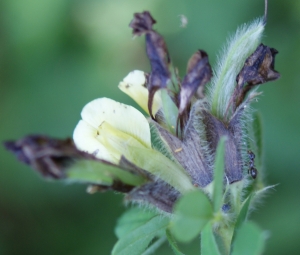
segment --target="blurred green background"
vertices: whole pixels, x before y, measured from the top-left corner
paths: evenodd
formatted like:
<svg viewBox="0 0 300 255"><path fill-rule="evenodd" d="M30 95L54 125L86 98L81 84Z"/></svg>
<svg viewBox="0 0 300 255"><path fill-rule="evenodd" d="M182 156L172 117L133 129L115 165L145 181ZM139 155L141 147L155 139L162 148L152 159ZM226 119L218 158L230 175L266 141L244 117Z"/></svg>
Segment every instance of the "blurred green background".
<svg viewBox="0 0 300 255"><path fill-rule="evenodd" d="M183 76L188 58L199 48L207 51L213 65L216 61L216 55L224 44L228 35L232 34L239 25L262 15L264 7L263 0L117 0L0 0L0 141L19 138L28 134L40 133L62 138L72 135L73 130L80 117L80 111L87 102L99 97L107 97L136 106L134 102L117 88L118 83L131 71L135 69L150 71L145 52L144 38L132 39L131 30L128 25L134 13L149 9L158 23L155 27L165 38L174 63L179 67ZM14 157L0 146L0 254L18 255L23 254L75 254L109 254L116 239L113 230L117 218L124 210L122 196L111 193L88 195L83 185L71 185L45 181L28 167L17 162ZM276 68L282 75L281 80L261 86L264 93L254 107L262 112L264 123L264 143L266 176L269 184L280 184L258 206L252 217L264 229L269 231L266 254L300 254L300 184L299 154L300 66L300 1L290 0L272 0L269 7L269 17L263 42L279 51L276 61ZM198 241L184 247L188 254L198 254ZM186 28L180 28L180 14L184 15L190 20ZM166 244L157 254L172 254Z"/></svg>

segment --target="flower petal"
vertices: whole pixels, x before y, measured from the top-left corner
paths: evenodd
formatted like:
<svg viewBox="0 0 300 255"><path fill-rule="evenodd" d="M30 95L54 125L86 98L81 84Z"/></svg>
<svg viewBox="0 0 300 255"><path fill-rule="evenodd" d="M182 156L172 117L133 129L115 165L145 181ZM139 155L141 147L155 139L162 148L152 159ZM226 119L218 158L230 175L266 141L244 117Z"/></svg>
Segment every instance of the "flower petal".
<svg viewBox="0 0 300 255"><path fill-rule="evenodd" d="M73 137L74 141L75 144L78 149L86 152L92 154L97 157L107 161L117 163L118 159L113 156L111 152L103 145L97 140L98 133L98 130L82 120L80 120L75 129L73 133Z"/></svg>
<svg viewBox="0 0 300 255"><path fill-rule="evenodd" d="M129 148L129 146L131 146L139 148L149 148L143 144L132 136L125 133L115 128L107 122L104 122L99 126L98 131L99 135L97 136L97 140L102 144L104 145L106 149L110 151L113 154L120 160L121 156L126 154L126 152ZM131 161L133 161L129 158L126 158Z"/></svg>
<svg viewBox="0 0 300 255"><path fill-rule="evenodd" d="M132 98L143 110L149 114L148 107L148 101L149 93L147 88L146 87L146 82L147 84L145 73L141 71L137 70L134 70L127 75L122 82L119 83L119 89ZM160 95L160 91L157 91L155 94L152 107L152 112L154 116L161 107L162 107L162 103Z"/></svg>
<svg viewBox="0 0 300 255"><path fill-rule="evenodd" d="M115 101L111 99L107 98L99 98L101 99L96 99L87 104L83 109L81 113L82 119L97 130L103 122L106 122L116 129L125 133L131 136L147 147L151 147L151 141L150 130L148 122L146 118L139 111L132 107Z"/></svg>

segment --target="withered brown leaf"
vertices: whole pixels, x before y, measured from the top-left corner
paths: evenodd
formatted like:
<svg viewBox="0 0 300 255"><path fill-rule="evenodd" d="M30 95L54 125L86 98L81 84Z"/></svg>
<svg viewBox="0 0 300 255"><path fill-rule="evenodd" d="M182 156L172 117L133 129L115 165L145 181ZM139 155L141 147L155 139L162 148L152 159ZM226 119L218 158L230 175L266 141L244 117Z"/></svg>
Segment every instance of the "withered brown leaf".
<svg viewBox="0 0 300 255"><path fill-rule="evenodd" d="M261 84L278 79L281 75L274 69L275 61L275 57L278 52L276 49L260 44L252 55L247 58L243 67L239 74L236 76L237 85L234 92L234 99L236 103L236 108L242 103L245 98L247 93L254 87Z"/></svg>
<svg viewBox="0 0 300 255"><path fill-rule="evenodd" d="M213 174L212 169L209 168L209 163L206 159L201 147L201 140L193 125L192 121L190 121L186 129L182 140L175 136L170 133L155 122L153 121L152 123L154 127L171 150L173 157L180 163L191 178L193 185L197 186L204 187L210 183L213 179Z"/></svg>
<svg viewBox="0 0 300 255"><path fill-rule="evenodd" d="M181 194L170 185L161 180L157 180L156 182L151 182L135 188L130 192L126 195L125 199L129 201L136 202L147 202L164 211L170 213L172 212L174 204L180 196Z"/></svg>
<svg viewBox="0 0 300 255"><path fill-rule="evenodd" d="M8 141L4 143L5 147L10 151L15 154L20 161L31 166L32 168L36 170L45 177L56 179L66 178L65 177L64 169L69 165L75 160L85 158L93 158L93 156L80 151L76 148L72 140L69 138L62 140L50 138L46 136L40 135L30 135L16 141Z"/></svg>
<svg viewBox="0 0 300 255"><path fill-rule="evenodd" d="M241 132L241 125L240 120L243 109L240 109L233 117L230 121L228 125L225 124L207 111L203 110L202 114L204 118L205 128L207 139L210 141L209 146L212 152L216 152L217 146L219 141L222 136L226 136L227 138L225 145L225 175L229 183L233 183L239 181L243 178L243 168L241 150L242 139Z"/></svg>
<svg viewBox="0 0 300 255"><path fill-rule="evenodd" d="M43 177L53 179L62 179L66 178L66 171L71 165L80 160L94 160L104 164L118 167L133 174L142 176L149 181L142 185L137 187L124 183L118 179L114 179L112 184L108 186L93 183L89 183L88 192L91 193L107 191L111 190L123 193L128 193L126 200L134 202L147 202L166 212L171 212L174 204L180 195L180 193L171 186L130 162L126 158L122 156L118 165L99 159L90 154L84 152L77 149L71 139L69 138L62 140L40 135L30 135L16 141L8 141L4 143L5 147L14 154L15 154L20 161L29 165L40 173Z"/></svg>
<svg viewBox="0 0 300 255"><path fill-rule="evenodd" d="M187 73L183 80L181 90L179 96L179 119L183 114L183 112L187 109L190 104L190 101L192 97L199 88L204 86L211 79L212 75L212 71L211 67L209 63L208 56L206 52L199 49L190 59L188 63L187 69Z"/></svg>
<svg viewBox="0 0 300 255"><path fill-rule="evenodd" d="M167 48L164 40L162 36L157 33L152 27L156 22L148 11L142 13L138 13L134 14L134 18L131 22L129 26L133 29L133 34L139 36L145 34L146 40L146 50L151 66L151 71L147 87L149 91L148 108L151 117L154 119L152 112L152 108L153 100L155 94L158 89L166 88L168 82L170 78L170 74L169 67L170 60Z"/></svg>
<svg viewBox="0 0 300 255"><path fill-rule="evenodd" d="M20 161L30 166L42 175L43 177L53 179L62 179L66 178L66 170L80 160L88 160L97 161L106 165L115 166L133 174L143 176L146 180L150 180L151 176L146 172L139 168L122 156L118 166L116 165L101 159L95 157L91 154L86 153L77 149L72 139L68 138L63 140L53 138L41 135L30 135L16 141L8 141L4 143L5 147L14 154L15 154ZM110 190L114 190L120 192L129 192L135 187L124 183L117 179L114 179L111 186L95 185L99 191Z"/></svg>
<svg viewBox="0 0 300 255"><path fill-rule="evenodd" d="M192 97L199 87L203 86L209 81L212 76L212 71L211 67L209 63L208 56L206 52L199 49L190 59L188 63L187 69L187 73L183 80L181 89L179 97L179 113L181 114L185 109L190 101L191 97Z"/></svg>
<svg viewBox="0 0 300 255"><path fill-rule="evenodd" d="M133 27L133 34L139 36L143 34L151 31L152 29L153 24L157 23L156 22L148 11L145 11L141 13L136 13L134 14L134 18L130 23L129 25L132 29Z"/></svg>

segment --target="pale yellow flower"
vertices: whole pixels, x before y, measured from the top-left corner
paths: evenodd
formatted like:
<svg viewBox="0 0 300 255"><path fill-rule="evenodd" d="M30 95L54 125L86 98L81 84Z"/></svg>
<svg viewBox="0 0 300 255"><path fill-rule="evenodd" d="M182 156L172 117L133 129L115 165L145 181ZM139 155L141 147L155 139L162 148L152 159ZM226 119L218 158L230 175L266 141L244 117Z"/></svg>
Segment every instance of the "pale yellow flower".
<svg viewBox="0 0 300 255"><path fill-rule="evenodd" d="M137 147L151 148L151 141L149 125L147 119L139 111L132 107L115 101L108 98L99 98L88 103L83 109L81 113L82 120L80 120L74 131L73 138L76 145L79 149L92 154L101 159L115 163L119 162L120 158L123 153L113 146L114 145L120 143L124 147L129 145Z"/></svg>
<svg viewBox="0 0 300 255"><path fill-rule="evenodd" d="M146 75L143 71L135 70L131 72L123 79L123 81L119 83L119 89L121 90L133 99L143 110L149 114L148 107L148 103L149 93L147 88L146 87ZM156 95L155 93L153 104L152 107L152 112L154 116L162 106L161 93L161 91L157 91Z"/></svg>
<svg viewBox="0 0 300 255"><path fill-rule="evenodd" d="M122 156L140 168L162 179L181 192L185 192L194 188L188 176L180 165L172 161L151 146L151 138L150 129L148 121L144 115L133 107L115 101L107 98L99 98L88 103L83 109L81 113L82 120L79 121L73 133L73 137L76 147L81 150L89 153L101 159L118 165ZM145 81L145 76L143 72L139 71L133 71L120 83L119 87L127 92L128 95L132 96L134 100L141 103L141 107L147 111L148 97L148 90L144 87ZM156 108L155 113L157 112L161 104L160 95L156 95L154 104ZM125 88L128 84L129 88Z"/></svg>

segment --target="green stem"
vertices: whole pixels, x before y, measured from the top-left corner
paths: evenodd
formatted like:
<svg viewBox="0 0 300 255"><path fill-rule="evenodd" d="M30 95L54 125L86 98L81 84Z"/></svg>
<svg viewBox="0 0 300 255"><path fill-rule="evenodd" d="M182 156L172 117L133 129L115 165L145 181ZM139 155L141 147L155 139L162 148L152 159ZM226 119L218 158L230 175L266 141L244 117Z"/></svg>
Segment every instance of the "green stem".
<svg viewBox="0 0 300 255"><path fill-rule="evenodd" d="M234 230L233 224L232 226L228 227L221 227L218 231L218 233L222 241L223 247L223 249L221 251L222 255L229 255L229 254L231 247L231 243Z"/></svg>
<svg viewBox="0 0 300 255"><path fill-rule="evenodd" d="M224 218L223 220L221 215L216 214L215 217L217 225L219 222L219 225L216 232L217 232L217 236L219 237L219 247L222 254L223 255L229 255L230 253L232 240L234 232L235 227L235 223L229 223L231 222L224 223ZM230 185L229 190L231 199L230 203L232 207L231 209L237 217L240 213L242 206L241 199L242 201L242 193L243 185L244 185L243 181L239 181Z"/></svg>
<svg viewBox="0 0 300 255"><path fill-rule="evenodd" d="M230 185L231 200L231 204L233 208L232 209L236 215L239 215L240 209L241 211L242 203L241 201L242 197L242 191L244 183L242 179L241 181L237 182L234 183Z"/></svg>

